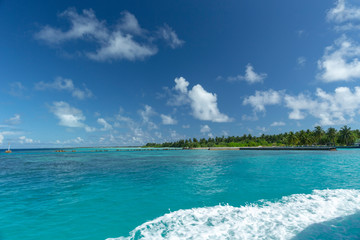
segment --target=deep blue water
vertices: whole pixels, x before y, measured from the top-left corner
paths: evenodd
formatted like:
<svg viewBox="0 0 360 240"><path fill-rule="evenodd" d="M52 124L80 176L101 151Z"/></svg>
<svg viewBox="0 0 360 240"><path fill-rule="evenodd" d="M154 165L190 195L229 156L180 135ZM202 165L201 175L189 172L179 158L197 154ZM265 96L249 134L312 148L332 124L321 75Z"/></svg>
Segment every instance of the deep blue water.
<svg viewBox="0 0 360 240"><path fill-rule="evenodd" d="M105 239L109 238L132 239L293 239L360 239L360 150L355 149L341 150L334 152L310 151L209 151L205 150L153 151L124 151L92 152L93 149L77 149L77 152L56 153L51 149L46 150L15 151L11 154L0 153L0 240L19 239L39 240L52 239Z"/></svg>

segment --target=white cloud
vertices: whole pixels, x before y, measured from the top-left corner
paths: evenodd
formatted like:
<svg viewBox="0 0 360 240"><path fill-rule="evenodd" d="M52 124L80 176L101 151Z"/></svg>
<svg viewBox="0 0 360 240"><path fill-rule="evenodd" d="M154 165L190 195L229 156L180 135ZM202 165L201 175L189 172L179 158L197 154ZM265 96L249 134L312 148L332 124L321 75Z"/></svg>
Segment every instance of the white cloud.
<svg viewBox="0 0 360 240"><path fill-rule="evenodd" d="M351 1L342 0L338 0L335 7L329 10L327 14L327 19L336 23L342 23L350 21L360 21L360 8L358 7L352 6L352 5L348 3Z"/></svg>
<svg viewBox="0 0 360 240"><path fill-rule="evenodd" d="M73 81L70 79L66 79L61 77L57 77L53 82L45 82L41 81L37 83L35 83L35 88L36 90L40 90L42 91L52 89L62 91L62 90L70 92L72 96L81 100L92 97L93 95L91 91L85 87L82 91L81 89L75 87Z"/></svg>
<svg viewBox="0 0 360 240"><path fill-rule="evenodd" d="M146 57L154 55L157 53L157 48L153 46L148 45L139 43L134 40L132 35L126 34L121 33L123 32L117 31L112 34L108 39L106 43L99 49L94 53L87 53L87 56L91 59L98 61L101 61L123 59L131 60L133 61L139 59L143 59Z"/></svg>
<svg viewBox="0 0 360 240"><path fill-rule="evenodd" d="M326 48L324 56L318 62L318 68L320 71L318 78L325 82L346 81L352 80L360 77L360 64L359 60L360 54L360 45L344 36L340 37L342 38L337 39L333 45Z"/></svg>
<svg viewBox="0 0 360 240"><path fill-rule="evenodd" d="M284 99L287 108L292 110L289 114L289 118L297 120L304 119L308 114L320 120L319 125L333 125L346 124L352 122L357 114L359 114L360 108L360 87L355 87L353 92L347 87L339 87L335 89L334 93L328 93L319 88L317 90L314 98L308 95L300 94L297 96L292 96L286 95Z"/></svg>
<svg viewBox="0 0 360 240"><path fill-rule="evenodd" d="M164 26L160 28L158 32L160 37L164 39L170 47L174 49L178 47L181 47L184 43L184 41L179 39L175 31L170 27L166 24L164 24Z"/></svg>
<svg viewBox="0 0 360 240"><path fill-rule="evenodd" d="M182 125L182 128L186 129L190 128L190 125L186 124L188 125Z"/></svg>
<svg viewBox="0 0 360 240"><path fill-rule="evenodd" d="M140 35L144 33L145 31L145 30L141 28L135 16L127 11L124 11L120 14L122 14L122 19L120 20L120 24L118 25L118 29L121 29L122 31L130 33L136 35Z"/></svg>
<svg viewBox="0 0 360 240"><path fill-rule="evenodd" d="M257 83L259 82L260 84L267 76L267 74L265 73L256 73L254 70L253 66L249 63L246 67L245 74L244 76L240 75L238 75L234 77L228 77L228 81L232 82L235 81L241 81L245 80L246 81L250 84Z"/></svg>
<svg viewBox="0 0 360 240"><path fill-rule="evenodd" d="M96 128L92 127L86 125L84 128L86 132L92 132L96 131Z"/></svg>
<svg viewBox="0 0 360 240"><path fill-rule="evenodd" d="M125 123L127 127L132 128L136 125L135 121L129 117L123 116L123 111L121 108L119 114L115 115L116 121L114 124L115 127L122 127L123 125L123 123Z"/></svg>
<svg viewBox="0 0 360 240"><path fill-rule="evenodd" d="M258 117L255 111L254 110L253 115L248 115L246 114L242 115L242 120L249 121L257 121L258 119Z"/></svg>
<svg viewBox="0 0 360 240"><path fill-rule="evenodd" d="M255 94L244 99L243 104L244 105L248 105L248 104L252 106L255 112L265 112L265 106L268 105L275 105L280 103L282 99L282 97L283 91L275 91L271 89L267 91L256 91Z"/></svg>
<svg viewBox="0 0 360 240"><path fill-rule="evenodd" d="M144 110L139 110L139 114L140 114L144 122L148 122L150 117L156 114L152 107L148 105L145 105L144 108Z"/></svg>
<svg viewBox="0 0 360 240"><path fill-rule="evenodd" d="M14 117L11 118L5 121L7 124L13 125L17 125L21 123L21 119L20 114L14 114Z"/></svg>
<svg viewBox="0 0 360 240"><path fill-rule="evenodd" d="M192 114L196 119L209 121L216 122L230 122L233 120L226 115L220 112L217 105L217 98L216 94L210 93L205 90L200 84L195 85L190 91L188 90L189 82L185 80L185 78L181 77L179 78L175 78L175 85L174 90L176 93L171 95L169 100L168 100L167 104L175 106L190 104L192 110Z"/></svg>
<svg viewBox="0 0 360 240"><path fill-rule="evenodd" d="M147 124L148 128L151 129L156 129L158 128L156 124L151 121L150 118L151 117L155 115L156 115L156 113L151 106L147 105L145 105L144 110L139 110L138 112L142 118L143 122L143 123Z"/></svg>
<svg viewBox="0 0 360 240"><path fill-rule="evenodd" d="M51 110L55 115L55 116L59 118L60 122L58 123L63 126L70 127L84 127L84 125L83 121L86 119L81 110L75 108L70 106L68 103L61 101L59 102L54 102L52 108L51 106Z"/></svg>
<svg viewBox="0 0 360 240"><path fill-rule="evenodd" d="M267 131L266 127L262 127L258 126L257 125L256 130L260 131L260 134L262 132L266 132Z"/></svg>
<svg viewBox="0 0 360 240"><path fill-rule="evenodd" d="M174 130L173 129L170 133L171 138L173 139L178 138L178 135L176 131Z"/></svg>
<svg viewBox="0 0 360 240"><path fill-rule="evenodd" d="M220 112L217 105L217 98L216 94L211 93L204 90L200 84L196 84L189 92L188 95L191 101L190 105L192 109L194 117L200 120L205 120L215 122L229 122L233 120L227 116Z"/></svg>
<svg viewBox="0 0 360 240"><path fill-rule="evenodd" d="M284 122L280 121L276 122L278 121L273 122L270 126L274 127L281 126L285 126L286 124Z"/></svg>
<svg viewBox="0 0 360 240"><path fill-rule="evenodd" d="M50 44L59 44L68 40L81 39L106 39L108 35L108 30L106 29L105 22L101 22L97 19L93 10L91 9L88 10L84 9L81 14L78 14L76 10L71 8L58 15L68 20L72 24L69 30L65 32L59 29L48 26L43 27L39 32L35 34L35 38L42 40Z"/></svg>
<svg viewBox="0 0 360 240"><path fill-rule="evenodd" d="M170 98L168 99L167 104L171 106L179 106L184 105L190 103L190 100L188 96L188 90L189 82L184 79L186 78L180 77L179 78L175 78L175 85L173 89L176 93L177 94L172 94Z"/></svg>
<svg viewBox="0 0 360 240"><path fill-rule="evenodd" d="M302 109L306 109L311 106L308 105L316 104L316 103L312 101L310 97L305 95L302 93L297 96L294 96L286 95L284 98L285 103L288 108L292 109L292 112L289 113L289 119L300 120L305 118L306 116L307 115L303 112L301 112Z"/></svg>
<svg viewBox="0 0 360 240"><path fill-rule="evenodd" d="M297 61L298 66L302 67L305 66L306 62L306 58L304 57L299 57L298 56Z"/></svg>
<svg viewBox="0 0 360 240"><path fill-rule="evenodd" d="M59 144L63 144L68 145L77 144L84 143L85 141L84 139L80 137L77 137L73 139L63 140L65 141L56 140L56 142L54 143Z"/></svg>
<svg viewBox="0 0 360 240"><path fill-rule="evenodd" d="M108 28L105 21L98 20L93 10L84 10L79 14L75 9L71 8L58 15L71 23L70 28L66 31L48 26L43 27L39 32L35 34L35 38L53 45L59 45L65 42L73 40L86 40L87 42L94 43L98 48L94 51L83 51L88 58L97 61L102 61L124 59L132 61L145 58L156 54L158 50L153 42L157 37L150 36L147 30L141 28L135 16L127 11L122 12L121 17L118 24L112 28ZM158 35L161 33L161 37L165 39L172 48L183 45L183 41L178 38L176 34L169 26L165 25L158 33L152 33Z"/></svg>
<svg viewBox="0 0 360 240"><path fill-rule="evenodd" d="M113 129L111 124L110 124L103 118L98 118L97 121L99 124L103 125L103 128L99 129L102 131L107 131Z"/></svg>
<svg viewBox="0 0 360 240"><path fill-rule="evenodd" d="M82 137L78 137L75 139L74 140L75 143L80 143L84 142L84 139L80 138Z"/></svg>
<svg viewBox="0 0 360 240"><path fill-rule="evenodd" d="M24 136L20 136L19 139L19 141L21 144L26 143L32 143L35 141L33 139L27 138Z"/></svg>
<svg viewBox="0 0 360 240"><path fill-rule="evenodd" d="M0 135L0 144L2 144L4 139L4 137L1 133Z"/></svg>
<svg viewBox="0 0 360 240"><path fill-rule="evenodd" d="M200 131L202 133L207 133L211 131L211 128L207 125L202 125Z"/></svg>
<svg viewBox="0 0 360 240"><path fill-rule="evenodd" d="M177 90L182 93L186 94L188 91L189 82L184 79L186 78L180 77L179 78L175 78L175 80L174 80L176 84L174 88L176 90Z"/></svg>
<svg viewBox="0 0 360 240"><path fill-rule="evenodd" d="M24 97L24 92L26 91L26 87L20 82L13 82L9 84L10 90L9 89L9 94L16 97Z"/></svg>
<svg viewBox="0 0 360 240"><path fill-rule="evenodd" d="M302 37L304 35L305 31L306 30L297 30L296 32L299 37Z"/></svg>
<svg viewBox="0 0 360 240"><path fill-rule="evenodd" d="M70 106L68 103L61 101L57 102L53 102L53 106L50 107L50 111L60 120L59 125L67 127L76 128L84 128L86 132L91 132L95 130L94 128L87 126L84 122L86 119L81 110L78 109Z"/></svg>
<svg viewBox="0 0 360 240"><path fill-rule="evenodd" d="M160 115L162 119L162 123L165 125L173 125L177 124L177 121L170 116L162 114Z"/></svg>
<svg viewBox="0 0 360 240"><path fill-rule="evenodd" d="M283 91L277 91L271 90L263 92L256 91L256 94L244 100L244 104L250 104L254 109L254 113L258 111L265 112L265 105L272 105L284 103L285 107L291 110L288 115L289 119L296 120L300 120L305 119L308 115L320 120L319 125L334 125L347 124L353 122L356 116L360 114L360 87L355 87L353 91L347 87L337 87L332 94L320 89L319 87L313 97L310 93L300 93L297 95L291 95L287 94ZM280 126L284 124L283 122L275 122L270 125L273 126Z"/></svg>
<svg viewBox="0 0 360 240"><path fill-rule="evenodd" d="M24 133L21 131L3 131L1 132L0 133L1 135L5 136L9 135L8 136L20 135Z"/></svg>

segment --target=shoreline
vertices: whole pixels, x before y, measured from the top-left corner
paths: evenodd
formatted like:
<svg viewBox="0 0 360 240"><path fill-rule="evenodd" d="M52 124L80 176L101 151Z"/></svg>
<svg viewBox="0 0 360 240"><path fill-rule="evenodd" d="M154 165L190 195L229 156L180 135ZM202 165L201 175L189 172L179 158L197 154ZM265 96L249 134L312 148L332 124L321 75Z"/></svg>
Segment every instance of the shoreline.
<svg viewBox="0 0 360 240"><path fill-rule="evenodd" d="M336 147L202 147L200 148L187 148L189 149L184 148L184 149L189 150L216 150L214 151L221 150L272 150L272 151L276 150L280 151L289 150L316 151L337 151Z"/></svg>

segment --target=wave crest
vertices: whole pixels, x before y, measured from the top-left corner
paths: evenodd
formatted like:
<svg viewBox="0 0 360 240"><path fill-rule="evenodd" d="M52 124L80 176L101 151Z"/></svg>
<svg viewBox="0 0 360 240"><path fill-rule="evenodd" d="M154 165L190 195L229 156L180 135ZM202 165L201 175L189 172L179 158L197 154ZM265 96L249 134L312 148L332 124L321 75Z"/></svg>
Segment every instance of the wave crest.
<svg viewBox="0 0 360 240"><path fill-rule="evenodd" d="M353 214L360 210L360 191L356 190L351 190L339 189L337 190L315 190L310 194L296 194L284 197L276 202L262 202L239 207L224 205L209 207L180 210L166 214L151 221L149 221L135 228L128 237L110 238L106 240L161 239L290 239L310 225L321 222L328 221L335 218Z"/></svg>

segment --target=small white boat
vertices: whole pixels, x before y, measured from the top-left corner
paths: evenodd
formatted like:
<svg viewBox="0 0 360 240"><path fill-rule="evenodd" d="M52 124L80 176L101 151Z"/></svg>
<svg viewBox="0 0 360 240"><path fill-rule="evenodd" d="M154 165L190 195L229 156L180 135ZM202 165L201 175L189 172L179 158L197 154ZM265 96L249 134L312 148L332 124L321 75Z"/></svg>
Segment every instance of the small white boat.
<svg viewBox="0 0 360 240"><path fill-rule="evenodd" d="M8 150L5 151L5 153L11 153L12 151L10 149L10 143L8 146Z"/></svg>

